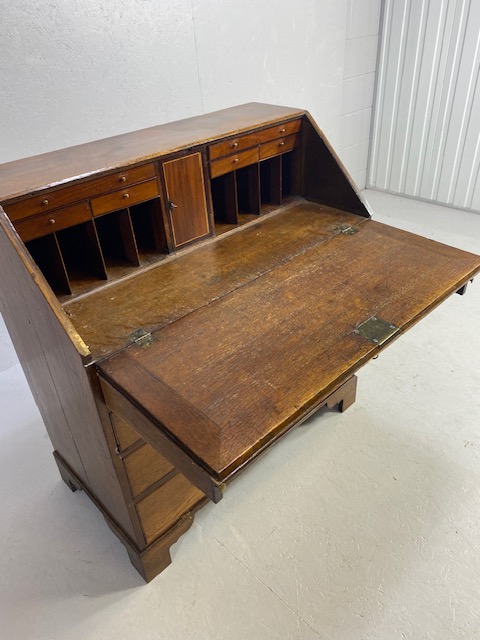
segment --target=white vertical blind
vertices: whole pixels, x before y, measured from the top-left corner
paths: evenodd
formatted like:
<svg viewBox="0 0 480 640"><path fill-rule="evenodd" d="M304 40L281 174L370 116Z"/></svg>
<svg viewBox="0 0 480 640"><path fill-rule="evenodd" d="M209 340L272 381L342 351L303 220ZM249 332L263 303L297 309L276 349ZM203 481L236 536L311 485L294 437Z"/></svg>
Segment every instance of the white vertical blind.
<svg viewBox="0 0 480 640"><path fill-rule="evenodd" d="M480 210L480 0L385 0L373 131L368 182L369 186L462 208Z"/></svg>

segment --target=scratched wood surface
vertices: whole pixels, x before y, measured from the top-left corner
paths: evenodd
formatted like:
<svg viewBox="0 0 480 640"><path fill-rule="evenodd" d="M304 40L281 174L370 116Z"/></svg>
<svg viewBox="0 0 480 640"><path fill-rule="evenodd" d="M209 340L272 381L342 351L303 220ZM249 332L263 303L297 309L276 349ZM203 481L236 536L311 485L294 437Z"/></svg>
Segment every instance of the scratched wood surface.
<svg viewBox="0 0 480 640"><path fill-rule="evenodd" d="M147 348L134 345L100 363L101 374L147 415L160 425L216 479L226 478L289 423L295 423L303 411L347 379L382 348L355 333L355 328L374 314L404 331L480 270L479 257L367 219L356 227L357 232L331 234L328 240L310 245L293 258L262 274L220 298L169 324L154 334L154 342ZM176 419L181 414L189 417L185 420ZM245 252L253 250L245 243Z"/></svg>
<svg viewBox="0 0 480 640"><path fill-rule="evenodd" d="M207 245L163 263L148 271L136 274L134 278L122 281L77 300L63 304L70 319L88 346L94 359L99 359L130 344L132 333L140 329L150 333L229 293L239 287L333 237L347 227L363 224L364 218L313 203L302 203L233 234L216 240Z"/></svg>

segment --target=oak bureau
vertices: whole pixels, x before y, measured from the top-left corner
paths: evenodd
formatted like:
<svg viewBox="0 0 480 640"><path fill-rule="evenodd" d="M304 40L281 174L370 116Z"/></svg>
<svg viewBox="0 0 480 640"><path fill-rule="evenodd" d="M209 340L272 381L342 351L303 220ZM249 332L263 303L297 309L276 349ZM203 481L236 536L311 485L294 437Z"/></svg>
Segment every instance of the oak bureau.
<svg viewBox="0 0 480 640"><path fill-rule="evenodd" d="M305 110L253 103L0 165L0 267L1 310L50 437L61 476L72 490L83 489L98 507L144 578L150 580L170 563L170 546L190 527L194 512L208 501L219 502L228 483L292 427L324 405L345 410L355 399L357 370L453 292L461 292L480 269L479 257L376 222L323 134Z"/></svg>

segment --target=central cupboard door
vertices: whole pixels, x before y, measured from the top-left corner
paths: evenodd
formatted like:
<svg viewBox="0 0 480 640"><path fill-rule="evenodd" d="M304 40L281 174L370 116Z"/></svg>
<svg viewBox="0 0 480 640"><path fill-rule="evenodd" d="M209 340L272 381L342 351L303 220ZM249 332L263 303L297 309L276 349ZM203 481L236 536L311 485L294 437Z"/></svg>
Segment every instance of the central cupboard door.
<svg viewBox="0 0 480 640"><path fill-rule="evenodd" d="M196 153L163 163L163 172L165 183L169 215L175 248L209 234L210 228L201 153Z"/></svg>

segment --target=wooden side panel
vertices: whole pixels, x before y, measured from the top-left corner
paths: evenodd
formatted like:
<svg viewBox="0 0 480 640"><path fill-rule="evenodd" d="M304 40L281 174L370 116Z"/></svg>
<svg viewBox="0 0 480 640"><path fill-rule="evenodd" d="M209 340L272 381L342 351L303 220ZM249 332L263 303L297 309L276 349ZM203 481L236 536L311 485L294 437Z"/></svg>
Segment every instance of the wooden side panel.
<svg viewBox="0 0 480 640"><path fill-rule="evenodd" d="M29 384L54 447L62 456L127 534L133 536L132 525L111 459L86 368L78 351L56 316L47 299L53 295L31 260L8 220L0 208L0 272L1 310ZM31 267L31 272L26 268L28 263ZM41 289L37 281L43 282Z"/></svg>
<svg viewBox="0 0 480 640"><path fill-rule="evenodd" d="M368 218L370 214L359 196L355 187L342 163L317 126L309 116L305 116L303 130L304 154L304 194L306 199L333 207Z"/></svg>

